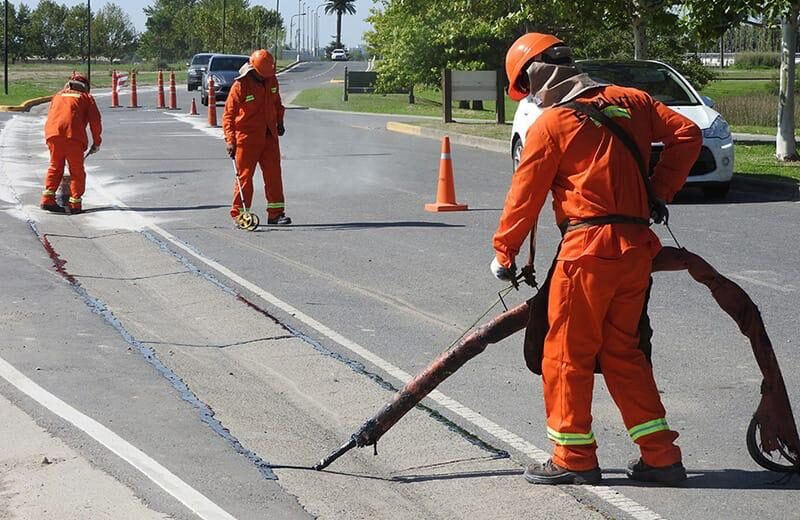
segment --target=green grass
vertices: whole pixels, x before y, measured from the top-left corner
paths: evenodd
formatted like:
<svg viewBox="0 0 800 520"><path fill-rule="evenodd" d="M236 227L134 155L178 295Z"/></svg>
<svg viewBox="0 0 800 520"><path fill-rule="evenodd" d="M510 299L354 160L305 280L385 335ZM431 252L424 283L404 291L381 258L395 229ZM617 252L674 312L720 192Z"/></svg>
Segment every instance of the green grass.
<svg viewBox="0 0 800 520"><path fill-rule="evenodd" d="M51 95L62 88L73 70L86 74L86 64L54 63L20 63L9 65L9 94L5 95L4 90L0 87L0 105L17 105L29 99ZM112 82L111 77L112 68L118 71L128 71L131 66L124 64L116 64L112 66L106 63L98 64L92 63L91 82L93 88L109 88ZM139 69L137 73L137 85L151 85L156 84L157 74L156 70L147 70L141 65L136 65ZM186 76L186 71L181 64L172 64L175 69L176 86L185 88ZM167 90L169 85L169 72L164 70L164 83Z"/></svg>
<svg viewBox="0 0 800 520"><path fill-rule="evenodd" d="M708 96L716 102L720 99L727 97L750 95L768 95L768 88L770 82L767 78L763 80L715 80L706 85L700 92L701 95Z"/></svg>
<svg viewBox="0 0 800 520"><path fill-rule="evenodd" d="M777 132L777 125L771 126L743 125L731 125L732 132L737 133L745 133L754 134L775 136Z"/></svg>
<svg viewBox="0 0 800 520"><path fill-rule="evenodd" d="M738 143L735 147L735 173L790 182L800 181L800 162L780 162L775 157L775 144L746 145Z"/></svg>
<svg viewBox="0 0 800 520"><path fill-rule="evenodd" d="M721 79L763 79L767 80L771 78L777 73L777 69L737 69L727 68L720 70L715 68L714 71L717 76Z"/></svg>
<svg viewBox="0 0 800 520"><path fill-rule="evenodd" d="M343 85L308 89L303 91L294 99L293 104L312 108L373 113L437 117L442 117L441 93L431 89L422 89L415 92L416 103L409 104L407 94L350 94L347 102L343 101ZM495 120L495 103L491 101L484 101L484 110L480 111L457 108L457 101L453 105L453 117L459 119L472 119ZM511 120L518 104L506 98L506 120Z"/></svg>
<svg viewBox="0 0 800 520"><path fill-rule="evenodd" d="M511 131L511 123L501 125L489 123L465 123L455 122L446 124L440 121L427 120L411 121L410 124L428 128L432 128L451 133L458 133L484 137L507 141L510 139Z"/></svg>

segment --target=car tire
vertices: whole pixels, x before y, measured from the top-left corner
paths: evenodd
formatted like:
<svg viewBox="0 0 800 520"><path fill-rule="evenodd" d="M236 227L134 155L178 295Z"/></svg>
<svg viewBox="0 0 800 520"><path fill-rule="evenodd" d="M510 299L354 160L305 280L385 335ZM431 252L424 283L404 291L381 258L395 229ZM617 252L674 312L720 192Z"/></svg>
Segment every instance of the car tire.
<svg viewBox="0 0 800 520"><path fill-rule="evenodd" d="M726 198L729 192L730 188L730 183L722 183L718 184L710 185L702 187L704 198L707 200L722 200Z"/></svg>
<svg viewBox="0 0 800 520"><path fill-rule="evenodd" d="M514 172L515 172L519 164L521 157L523 147L522 143L521 138L515 136L512 147L512 167Z"/></svg>

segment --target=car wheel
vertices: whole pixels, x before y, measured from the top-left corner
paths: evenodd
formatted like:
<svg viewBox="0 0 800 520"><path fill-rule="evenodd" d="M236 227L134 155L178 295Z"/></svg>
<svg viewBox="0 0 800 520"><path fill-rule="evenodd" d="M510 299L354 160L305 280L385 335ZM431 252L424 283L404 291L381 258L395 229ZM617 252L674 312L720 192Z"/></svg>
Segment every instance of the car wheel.
<svg viewBox="0 0 800 520"><path fill-rule="evenodd" d="M719 184L711 185L703 187L704 198L708 200L721 200L726 198L729 192L730 188L730 183L721 183Z"/></svg>
<svg viewBox="0 0 800 520"><path fill-rule="evenodd" d="M520 163L523 146L520 138L516 137L513 142L512 149L512 163L513 169L515 172Z"/></svg>

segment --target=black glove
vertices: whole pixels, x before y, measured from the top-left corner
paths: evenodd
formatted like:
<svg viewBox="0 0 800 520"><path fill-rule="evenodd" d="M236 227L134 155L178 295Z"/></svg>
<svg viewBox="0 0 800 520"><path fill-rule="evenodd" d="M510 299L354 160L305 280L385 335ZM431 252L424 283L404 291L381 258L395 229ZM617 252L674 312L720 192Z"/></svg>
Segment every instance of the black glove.
<svg viewBox="0 0 800 520"><path fill-rule="evenodd" d="M278 135L279 136L283 136L285 133L285 128L283 124L284 123L278 123L277 127Z"/></svg>
<svg viewBox="0 0 800 520"><path fill-rule="evenodd" d="M655 199L651 206L650 213L650 217L654 223L659 224L663 223L668 225L669 216L669 212L665 201L661 199Z"/></svg>
<svg viewBox="0 0 800 520"><path fill-rule="evenodd" d="M226 152L231 158L235 158L236 148L236 144L234 143L226 143Z"/></svg>

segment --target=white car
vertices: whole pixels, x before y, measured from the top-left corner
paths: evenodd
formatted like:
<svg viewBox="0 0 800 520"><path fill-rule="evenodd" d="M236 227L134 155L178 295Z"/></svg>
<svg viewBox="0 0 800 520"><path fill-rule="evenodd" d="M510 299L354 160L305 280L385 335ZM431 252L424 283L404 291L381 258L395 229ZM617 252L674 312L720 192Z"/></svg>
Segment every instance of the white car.
<svg viewBox="0 0 800 520"><path fill-rule="evenodd" d="M596 80L623 86L638 88L693 121L702 130L703 144L700 154L690 173L685 185L700 187L707 199L721 199L727 196L733 174L734 160L734 145L729 125L720 114L713 109L713 103L709 98L699 95L687 80L671 67L658 61L642 60L619 61L599 60L584 60L576 62L576 66ZM518 165L528 129L542 111L533 102L533 97L529 95L519 103L512 127L511 150L514 169ZM651 166L657 162L662 148L661 143L653 143L651 161Z"/></svg>
<svg viewBox="0 0 800 520"><path fill-rule="evenodd" d="M334 61L347 61L348 57L346 51L343 49L335 49L331 51L331 60Z"/></svg>

